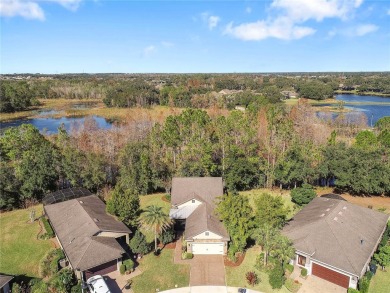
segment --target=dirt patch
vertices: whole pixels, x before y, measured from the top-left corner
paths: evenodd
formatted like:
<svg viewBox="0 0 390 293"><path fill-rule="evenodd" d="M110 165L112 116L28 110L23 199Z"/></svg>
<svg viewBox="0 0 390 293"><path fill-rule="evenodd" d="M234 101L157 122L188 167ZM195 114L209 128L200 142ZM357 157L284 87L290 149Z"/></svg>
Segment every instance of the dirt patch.
<svg viewBox="0 0 390 293"><path fill-rule="evenodd" d="M171 203L170 200L169 201L166 197L166 195L164 195L161 197L162 201L169 203Z"/></svg>
<svg viewBox="0 0 390 293"><path fill-rule="evenodd" d="M237 257L236 262L231 262L233 261L229 260L227 256L224 256L224 265L230 267L235 267L240 266L243 261L245 257L245 253L240 253Z"/></svg>
<svg viewBox="0 0 390 293"><path fill-rule="evenodd" d="M369 197L359 196L352 196L348 194L341 194L341 196L349 202L355 204L365 207L371 207L376 210L380 209L387 213L390 213L390 197L374 196Z"/></svg>

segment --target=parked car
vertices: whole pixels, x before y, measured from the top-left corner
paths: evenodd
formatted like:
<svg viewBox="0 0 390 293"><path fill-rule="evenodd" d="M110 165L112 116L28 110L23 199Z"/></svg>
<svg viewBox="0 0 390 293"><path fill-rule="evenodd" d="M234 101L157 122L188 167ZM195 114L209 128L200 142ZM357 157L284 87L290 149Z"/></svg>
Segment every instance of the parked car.
<svg viewBox="0 0 390 293"><path fill-rule="evenodd" d="M97 275L92 277L91 277L86 281L89 290L90 290L91 293L111 293L104 279L101 275Z"/></svg>
<svg viewBox="0 0 390 293"><path fill-rule="evenodd" d="M247 291L247 289L245 288L239 288L238 291L238 293L246 293Z"/></svg>

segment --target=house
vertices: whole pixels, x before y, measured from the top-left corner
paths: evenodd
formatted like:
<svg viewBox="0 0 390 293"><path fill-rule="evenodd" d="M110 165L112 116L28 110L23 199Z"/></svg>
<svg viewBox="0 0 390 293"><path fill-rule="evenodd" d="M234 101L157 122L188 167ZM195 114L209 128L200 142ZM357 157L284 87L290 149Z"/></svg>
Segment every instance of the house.
<svg viewBox="0 0 390 293"><path fill-rule="evenodd" d="M385 230L389 216L380 212L352 204L346 201L327 197L317 197L296 214L292 220L283 228L282 233L293 241L296 252L294 263L298 266L307 269L309 275L314 275L345 288L356 288L359 280L369 269L369 264Z"/></svg>
<svg viewBox="0 0 390 293"><path fill-rule="evenodd" d="M117 221L113 216L107 214L105 205L96 195L89 195L56 203L45 205L44 210L52 226L58 240L68 260L71 267L75 272L78 278L82 276L86 279L94 275L100 274L101 275L118 270L122 261L122 257L125 251L120 244L129 243L129 235L131 232L128 227L121 222Z"/></svg>
<svg viewBox="0 0 390 293"><path fill-rule="evenodd" d="M230 239L228 234L222 222L216 216L214 212L216 202L216 198L223 195L223 183L221 177L197 177L179 178L177 177L172 179L171 197L172 207L170 211L170 217L178 221L185 221L185 226L184 239L187 244L187 251L195 254L227 254L227 244Z"/></svg>
<svg viewBox="0 0 390 293"><path fill-rule="evenodd" d="M0 293L7 293L11 292L11 289L9 284L10 282L13 278L13 276L0 274Z"/></svg>

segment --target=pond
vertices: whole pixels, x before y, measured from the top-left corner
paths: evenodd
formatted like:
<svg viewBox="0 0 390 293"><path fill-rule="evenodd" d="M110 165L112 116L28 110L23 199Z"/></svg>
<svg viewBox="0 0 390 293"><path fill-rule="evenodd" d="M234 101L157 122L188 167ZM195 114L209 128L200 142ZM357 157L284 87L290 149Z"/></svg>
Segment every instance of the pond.
<svg viewBox="0 0 390 293"><path fill-rule="evenodd" d="M347 95L336 95L336 100L345 102L344 107L347 109L353 110L353 112L345 113L345 115L355 115L358 113L363 113L366 117L368 126L374 126L377 121L381 118L385 116L390 116L390 98L374 96ZM336 106L338 103L331 103L327 104L315 105L319 107L324 106ZM323 112L319 111L318 113L320 117L325 116ZM339 115L336 113L332 113L333 119Z"/></svg>
<svg viewBox="0 0 390 293"><path fill-rule="evenodd" d="M44 132L47 134L53 134L57 133L59 127L60 127L63 123L68 132L72 127L76 127L83 124L85 120L85 117L63 117L59 118L41 118L23 119L19 119L0 123L0 127L3 132L6 128L19 126L23 124L31 124L37 128L40 132ZM92 116L97 125L101 129L108 129L112 127L112 123L111 123L102 117L96 116Z"/></svg>

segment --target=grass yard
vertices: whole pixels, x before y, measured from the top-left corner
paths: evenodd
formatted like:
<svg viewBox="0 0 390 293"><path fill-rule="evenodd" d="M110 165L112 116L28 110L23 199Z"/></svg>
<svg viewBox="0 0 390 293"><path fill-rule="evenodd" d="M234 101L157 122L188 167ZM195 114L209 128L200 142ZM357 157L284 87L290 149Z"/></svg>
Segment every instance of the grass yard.
<svg viewBox="0 0 390 293"><path fill-rule="evenodd" d="M166 193L160 193L156 194L153 194L140 196L140 203L141 209L143 209L148 206L152 205L161 206L168 215L169 213L170 208L171 204L167 202L162 200L162 199L165 194ZM146 240L150 243L154 241L154 234L152 231L146 230L142 228L141 231L146 237Z"/></svg>
<svg viewBox="0 0 390 293"><path fill-rule="evenodd" d="M151 253L143 257L140 262L140 268L143 273L133 279L133 283L132 288L135 293L149 293L156 292L156 288L161 291L175 288L175 284L179 287L185 287L189 285L189 277L190 269L189 265L179 265L173 263L173 256L174 250L164 249L158 258Z"/></svg>
<svg viewBox="0 0 390 293"><path fill-rule="evenodd" d="M53 248L50 240L38 240L36 237L40 229L38 222L30 223L29 220L29 210L25 209L18 210L2 213L0 215L0 272L2 273L20 275L25 275L29 277L39 277L39 263L46 253ZM43 210L42 204L34 207L36 212L37 217L41 215Z"/></svg>
<svg viewBox="0 0 390 293"><path fill-rule="evenodd" d="M268 281L268 274L260 271L254 268L256 261L257 256L259 255L261 251L260 247L256 246L247 250L244 260L240 266L236 267L226 267L226 276L227 286L238 287L245 287L267 293L270 292L274 292L287 293L289 292L284 286L279 290L272 289ZM245 275L248 271L255 271L259 279L259 283L253 287L247 284L246 280Z"/></svg>
<svg viewBox="0 0 390 293"><path fill-rule="evenodd" d="M378 266L378 269L375 275L372 279L370 283L369 289L369 293L384 293L389 292L390 284L390 270L388 267L386 272L382 271Z"/></svg>
<svg viewBox="0 0 390 293"><path fill-rule="evenodd" d="M240 192L240 193L248 198L251 205L255 210L255 199L259 197L262 193L268 193L274 196L281 196L283 200L285 207L288 207L290 210L290 214L289 212L288 218L290 218L294 216L298 210L296 206L291 200L290 191L288 190L282 190L276 189L274 190L268 189L262 188L264 189L255 189L247 191Z"/></svg>

